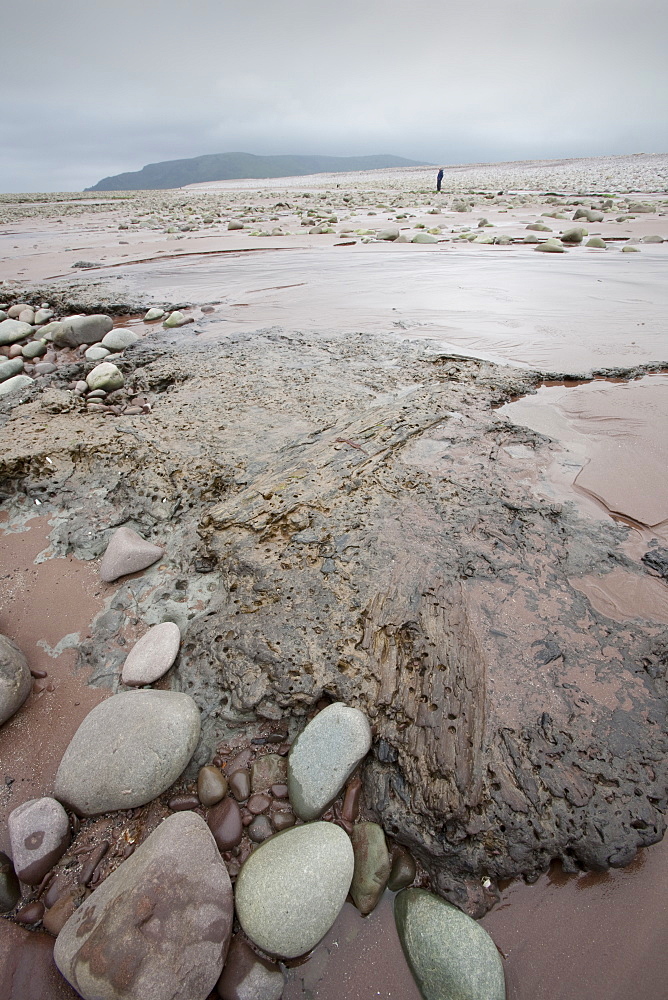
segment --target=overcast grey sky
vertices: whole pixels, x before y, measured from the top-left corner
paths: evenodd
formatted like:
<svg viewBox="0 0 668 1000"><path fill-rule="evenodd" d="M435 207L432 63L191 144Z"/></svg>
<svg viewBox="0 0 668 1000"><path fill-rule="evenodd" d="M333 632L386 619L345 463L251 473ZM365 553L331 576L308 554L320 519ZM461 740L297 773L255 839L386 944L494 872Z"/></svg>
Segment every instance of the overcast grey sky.
<svg viewBox="0 0 668 1000"><path fill-rule="evenodd" d="M3 50L0 65L0 191L79 190L104 177L154 162L215 152L364 154L385 153L444 163L622 153L668 151L667 101L668 87L668 3L664 0L348 0L320 3L315 0L84 0L7 0L2 15Z"/></svg>

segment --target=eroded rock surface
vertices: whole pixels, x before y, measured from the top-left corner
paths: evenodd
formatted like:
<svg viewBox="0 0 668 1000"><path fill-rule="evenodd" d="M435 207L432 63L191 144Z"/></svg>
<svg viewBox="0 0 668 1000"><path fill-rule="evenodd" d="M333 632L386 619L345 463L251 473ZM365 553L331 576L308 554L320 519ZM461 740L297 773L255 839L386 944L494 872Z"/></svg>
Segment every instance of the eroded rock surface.
<svg viewBox="0 0 668 1000"><path fill-rule="evenodd" d="M153 408L139 427L92 420L71 410L49 414L48 426L37 400L5 415L3 472L10 483L40 482L53 519L53 551L91 558L100 555L101 535L91 532L92 519L105 530L130 519L144 535L165 539L165 561L139 579L122 581L79 655L97 683L115 683L128 650L117 639L129 620L178 622L184 641L171 684L193 695L203 715L203 744L193 763L204 764L227 722L252 717L289 720L295 736L320 698L361 708L376 730L373 748L363 767L365 813L428 868L439 893L478 914L495 898L481 885L480 871L494 879L545 870L553 857L569 868L622 865L663 834L668 774L665 720L668 638L664 626L641 621L623 625L601 615L568 581L621 566L642 573L620 548L628 529L609 521L583 520L574 506L550 504L533 486L550 457L550 444L540 435L497 419L493 406L532 388L538 375L435 354L433 349L358 335L304 336L275 329L217 339L215 325L207 340L181 345L182 332L165 333L160 351L138 342L124 368L129 383L152 396ZM37 456L47 454L59 464L47 467Z"/></svg>

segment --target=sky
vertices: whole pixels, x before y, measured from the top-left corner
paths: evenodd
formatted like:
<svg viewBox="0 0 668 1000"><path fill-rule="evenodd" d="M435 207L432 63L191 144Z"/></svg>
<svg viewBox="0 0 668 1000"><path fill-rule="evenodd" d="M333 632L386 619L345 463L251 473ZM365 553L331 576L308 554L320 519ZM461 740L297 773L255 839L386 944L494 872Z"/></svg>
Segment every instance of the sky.
<svg viewBox="0 0 668 1000"><path fill-rule="evenodd" d="M141 169L146 163L230 151L270 154L357 155L387 153L437 164L668 151L668 4L663 0L340 0L326 4L315 0L119 0L104 4L91 0L14 0L4 6L2 17L3 53L0 62L0 191L76 191L119 172Z"/></svg>

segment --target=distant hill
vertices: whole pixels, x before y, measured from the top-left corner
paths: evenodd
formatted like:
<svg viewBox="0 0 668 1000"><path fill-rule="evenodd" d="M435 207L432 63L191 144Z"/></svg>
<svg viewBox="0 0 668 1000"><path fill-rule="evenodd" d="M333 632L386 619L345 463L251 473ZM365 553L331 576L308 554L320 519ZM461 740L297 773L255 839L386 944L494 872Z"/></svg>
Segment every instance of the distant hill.
<svg viewBox="0 0 668 1000"><path fill-rule="evenodd" d="M393 167L411 167L429 165L424 163L390 155L376 155L356 157L347 157L296 155L262 156L240 152L230 152L148 164L138 171L124 173L105 178L86 190L94 191L150 190L179 188L194 183L246 178L267 178L381 169Z"/></svg>

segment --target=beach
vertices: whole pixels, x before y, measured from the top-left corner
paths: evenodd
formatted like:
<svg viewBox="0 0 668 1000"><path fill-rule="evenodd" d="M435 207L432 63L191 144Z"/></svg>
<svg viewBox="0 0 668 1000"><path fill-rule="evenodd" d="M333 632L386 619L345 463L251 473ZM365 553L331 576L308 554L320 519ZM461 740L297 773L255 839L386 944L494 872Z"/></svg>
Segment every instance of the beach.
<svg viewBox="0 0 668 1000"><path fill-rule="evenodd" d="M509 1000L563 1000L578 995L622 1000L667 992L660 890L666 881L666 669L668 646L667 372L668 154L449 167L437 193L434 167L195 185L175 191L0 196L0 310L32 309L31 333L0 348L18 388L0 395L2 488L0 632L19 644L33 673L32 693L0 730L5 785L0 800L0 850L8 852L7 816L25 801L51 794L59 764L77 728L93 708L125 690L120 675L128 651L149 627L170 620L181 630L181 653L154 689L188 694L200 709L201 733L192 760L175 783L141 807L82 818L56 876L72 893L83 862L104 842L96 886L121 867L127 843L139 846L174 809L169 803L194 795L199 768L290 745L317 712L338 701L362 710L372 727L373 747L361 765L361 820L381 825L392 851L405 847L417 862L416 882L483 922L501 952ZM369 917L349 903L307 962L286 967L285 1000L418 996L396 938L389 891ZM11 998L76 996L50 963L53 937L15 915L50 889L24 886L0 947ZM142 572L101 581L99 564L113 531L126 524L163 552ZM61 324L80 314L108 317L107 340L68 341ZM120 372L120 383L95 391L90 373L106 364ZM343 799L325 817L340 822Z"/></svg>

